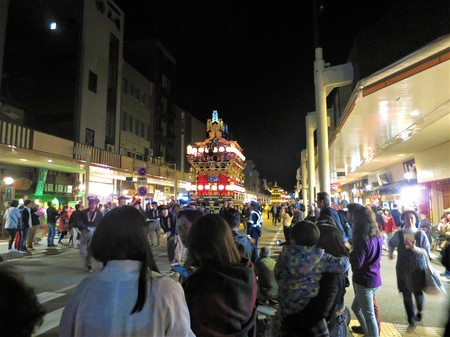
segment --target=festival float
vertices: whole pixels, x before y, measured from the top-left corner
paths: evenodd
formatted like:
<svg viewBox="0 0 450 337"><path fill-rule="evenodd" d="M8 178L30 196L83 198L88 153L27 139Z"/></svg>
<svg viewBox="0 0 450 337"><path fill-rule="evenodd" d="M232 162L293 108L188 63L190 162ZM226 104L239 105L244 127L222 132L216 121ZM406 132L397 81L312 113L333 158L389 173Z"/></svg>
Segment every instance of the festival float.
<svg viewBox="0 0 450 337"><path fill-rule="evenodd" d="M216 207L220 207L224 200L228 200L232 203L242 202L245 191L243 171L246 165L242 149L236 141L229 140L228 126L218 116L217 111L213 111L212 118L207 120L206 130L209 137L202 142L198 142L187 146L187 159L191 167L191 172L194 178L189 194L191 202L206 202L213 212Z"/></svg>

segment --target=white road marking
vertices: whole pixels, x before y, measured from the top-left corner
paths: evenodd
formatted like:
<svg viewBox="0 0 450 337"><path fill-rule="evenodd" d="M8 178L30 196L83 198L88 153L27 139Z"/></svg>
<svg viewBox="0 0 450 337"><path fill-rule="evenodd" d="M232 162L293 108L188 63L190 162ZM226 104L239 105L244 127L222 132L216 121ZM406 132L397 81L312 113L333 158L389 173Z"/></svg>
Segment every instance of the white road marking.
<svg viewBox="0 0 450 337"><path fill-rule="evenodd" d="M45 315L43 324L37 330L33 336L39 336L39 335L44 333L59 326L62 314L64 307L62 307Z"/></svg>

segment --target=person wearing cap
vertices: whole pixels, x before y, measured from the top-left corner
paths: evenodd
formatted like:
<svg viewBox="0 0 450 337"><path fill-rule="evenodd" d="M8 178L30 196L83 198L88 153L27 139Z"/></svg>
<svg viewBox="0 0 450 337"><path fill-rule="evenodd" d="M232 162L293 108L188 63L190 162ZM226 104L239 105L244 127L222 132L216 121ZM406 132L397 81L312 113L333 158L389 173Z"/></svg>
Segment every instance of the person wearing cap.
<svg viewBox="0 0 450 337"><path fill-rule="evenodd" d="M97 207L99 200L96 198L90 198L88 202L89 206L88 208L82 211L81 221L82 223L79 229L81 230L80 245L80 253L84 259L84 266L88 272L92 272L91 253L89 249L88 249L93 236L94 231L97 226L100 222L103 217L103 215Z"/></svg>
<svg viewBox="0 0 450 337"><path fill-rule="evenodd" d="M119 196L118 201L118 207L126 205L126 197L124 196Z"/></svg>
<svg viewBox="0 0 450 337"><path fill-rule="evenodd" d="M160 244L160 232L161 230L159 214L158 209L158 205L156 201L151 202L151 207L146 209L146 214L148 225L148 232L149 240L151 244L151 246L154 246L154 235L156 232L156 238L157 246L161 245Z"/></svg>
<svg viewBox="0 0 450 337"><path fill-rule="evenodd" d="M247 235L252 239L254 243L253 244L256 250L256 259L258 259L258 240L262 233L262 215L260 211L259 210L259 205L256 201L251 201L250 204L250 209L251 209L248 220L247 225Z"/></svg>
<svg viewBox="0 0 450 337"><path fill-rule="evenodd" d="M160 224L162 229L167 237L167 251L169 262L181 262L181 256L176 256L176 253L178 245L182 245L181 241L179 238L179 230L177 224L177 220L175 215L173 212L169 212L169 205L160 205Z"/></svg>

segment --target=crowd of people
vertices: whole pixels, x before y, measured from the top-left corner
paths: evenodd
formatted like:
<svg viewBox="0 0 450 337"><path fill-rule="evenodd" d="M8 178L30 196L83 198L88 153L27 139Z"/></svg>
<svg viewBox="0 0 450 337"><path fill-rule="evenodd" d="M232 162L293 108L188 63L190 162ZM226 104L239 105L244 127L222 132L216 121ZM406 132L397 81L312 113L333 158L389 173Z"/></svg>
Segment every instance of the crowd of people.
<svg viewBox="0 0 450 337"><path fill-rule="evenodd" d="M278 309L269 328L271 336L346 336L350 312L343 302L349 285L353 284L354 298L351 308L360 326L351 326L352 331L363 333L365 337L378 337L380 333L380 320L375 293L382 287L381 260L383 249L388 250L388 256L393 259L397 250L397 289L402 293L409 331L413 331L417 323L423 319L425 255L430 255L430 241L420 218L414 211L406 211L397 216L394 210L378 210L370 205L342 202L339 207L333 207L329 194L321 192L317 194L317 208L307 214L301 204L272 206L269 212L275 220L272 225L282 225L285 238L278 259L272 258L270 248L257 246L263 230L261 206L256 202L249 203L247 215L242 218L242 212L226 203L217 214L210 214L204 205L186 204L159 205L151 202L142 207L142 200L136 199L127 205L124 197L119 199L118 205L101 206L97 198L90 198L86 209L79 203L71 213L65 205L59 211L49 205L46 221L50 223L47 245L52 248L55 230L60 233L58 244L67 234L74 245L78 240L85 270L92 272L92 259L102 263L102 267L79 283L62 314L59 330L61 336L259 336L268 333L258 325L257 306L269 304ZM166 241L168 262L185 270L177 279L160 273L151 248ZM11 237L9 250L14 243L16 228L13 224L25 221L32 229L33 221L18 210L18 203L14 200L8 210L7 230ZM13 280L29 294L33 309L31 326L41 324L45 311L36 301L35 296L23 282L14 276ZM20 248L27 247L28 232L21 230ZM442 262L449 272L449 248L444 249ZM26 202L24 208L32 216L32 202ZM24 337L34 329L24 325ZM244 231L239 230L244 218Z"/></svg>

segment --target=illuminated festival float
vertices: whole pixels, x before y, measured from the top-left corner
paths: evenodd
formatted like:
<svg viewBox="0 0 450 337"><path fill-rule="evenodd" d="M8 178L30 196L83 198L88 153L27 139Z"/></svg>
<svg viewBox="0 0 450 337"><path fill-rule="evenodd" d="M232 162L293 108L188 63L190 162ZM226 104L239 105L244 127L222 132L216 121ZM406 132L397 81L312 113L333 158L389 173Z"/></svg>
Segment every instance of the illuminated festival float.
<svg viewBox="0 0 450 337"><path fill-rule="evenodd" d="M191 201L198 202L205 202L209 204L212 211L214 211L213 207L220 207L224 200L228 200L232 203L242 201L245 192L244 183L244 175L243 171L246 165L242 149L236 141L229 141L228 126L219 118L217 111L213 111L212 118L207 121L206 130L208 134L208 138L203 141L188 145L187 150L187 158L191 166L191 171L194 177L194 181L191 187L190 196Z"/></svg>

